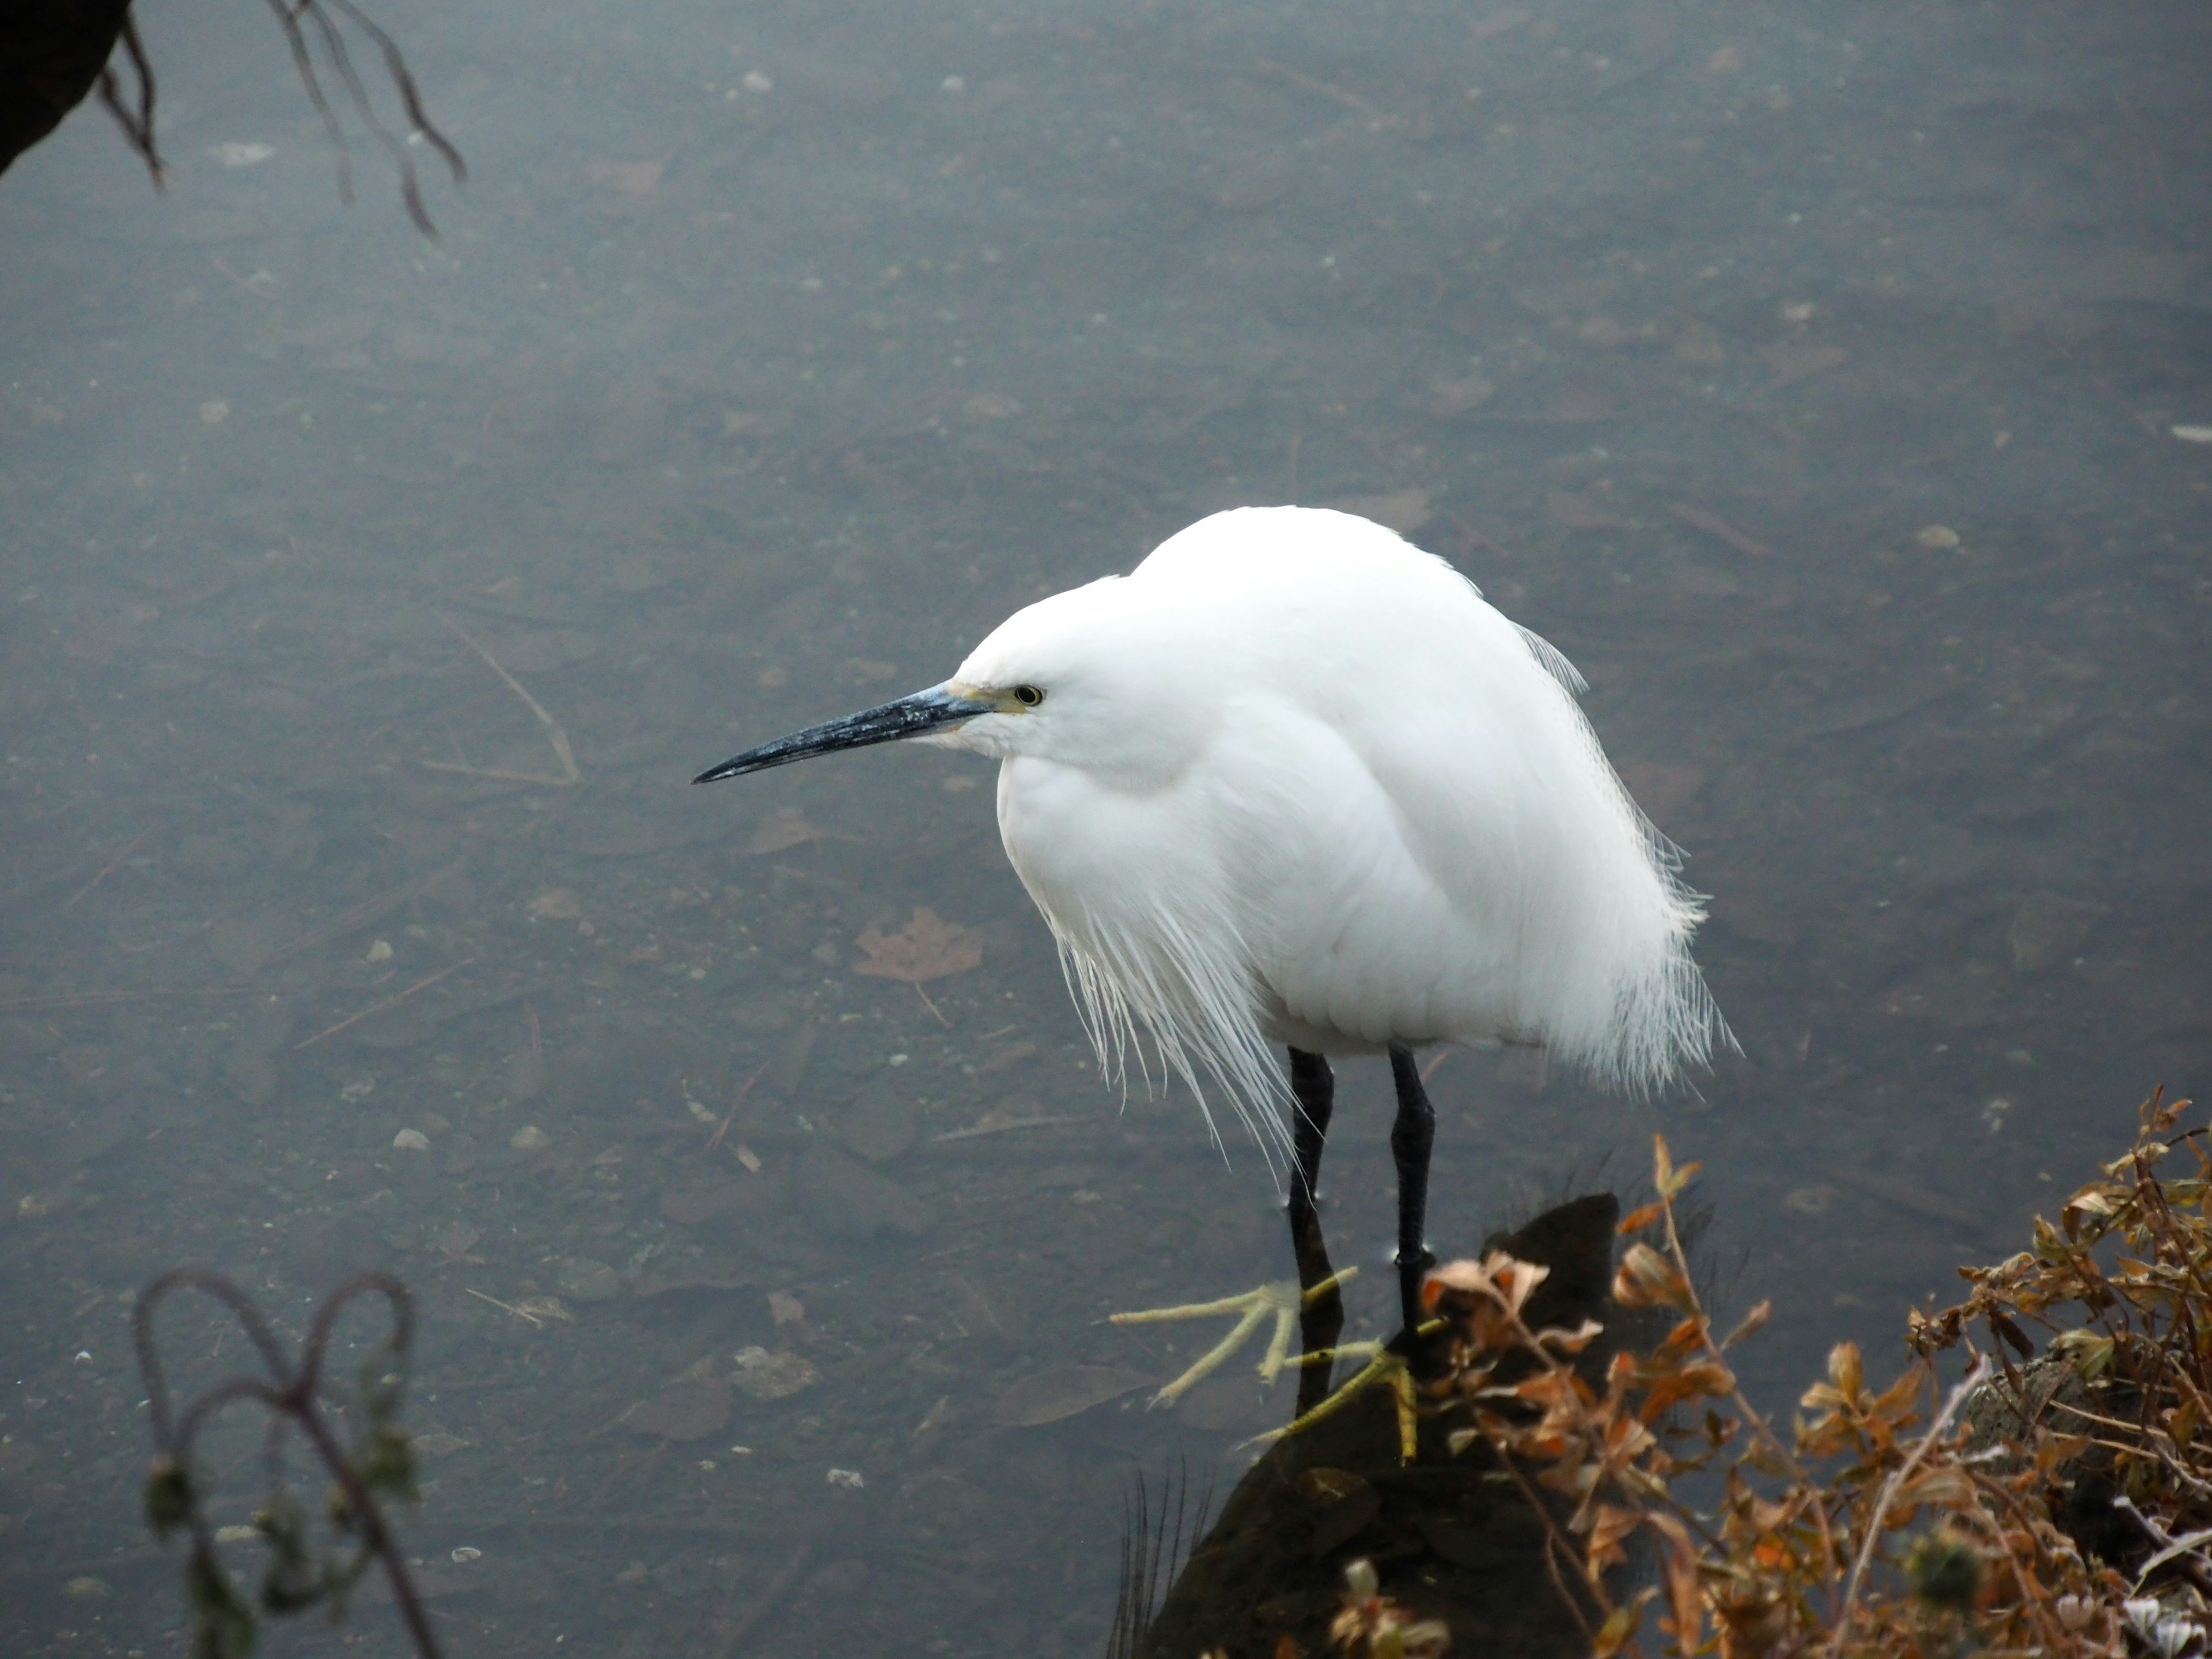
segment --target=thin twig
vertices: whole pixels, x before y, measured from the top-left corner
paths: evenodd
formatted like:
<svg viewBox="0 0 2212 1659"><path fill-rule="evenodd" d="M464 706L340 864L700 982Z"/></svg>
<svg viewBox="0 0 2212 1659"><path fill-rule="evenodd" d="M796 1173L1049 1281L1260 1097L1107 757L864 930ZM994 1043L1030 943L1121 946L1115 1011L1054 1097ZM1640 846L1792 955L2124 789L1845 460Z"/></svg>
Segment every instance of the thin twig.
<svg viewBox="0 0 2212 1659"><path fill-rule="evenodd" d="M1901 1465L1886 1480L1869 1516L1862 1544L1850 1574L1827 1647L1832 1659L1841 1652L1864 1577L1881 1538L1881 1523L1893 1499L1948 1428L1949 1424L1972 1391L1986 1380L1992 1370L1988 1356L1984 1356L1949 1394L1933 1422Z"/></svg>
<svg viewBox="0 0 2212 1659"><path fill-rule="evenodd" d="M472 1288L464 1287L465 1293L488 1303L514 1316L526 1320L538 1328L544 1329L544 1322L536 1316Z"/></svg>
<svg viewBox="0 0 2212 1659"><path fill-rule="evenodd" d="M1507 1450L1493 1443L1492 1449L1528 1505L1544 1526L1546 1537L1546 1561L1548 1571L1562 1601L1588 1640L1595 1637L1594 1629L1559 1570L1559 1557L1563 1553L1571 1562L1576 1555L1571 1540L1564 1535L1555 1516ZM1601 1580L1582 1579L1587 1591L1597 1604L1601 1620L1613 1613L1613 1604L1605 1593Z"/></svg>
<svg viewBox="0 0 2212 1659"><path fill-rule="evenodd" d="M726 1637L721 1649L721 1659L733 1659L757 1628L778 1609L814 1559L820 1522L802 1540L783 1567L763 1586L750 1607Z"/></svg>
<svg viewBox="0 0 2212 1659"><path fill-rule="evenodd" d="M136 991L107 991L69 993L5 1000L0 1000L0 1012L39 1012L123 1005L141 1000L233 996L252 994L257 988L250 984L207 988L169 988Z"/></svg>
<svg viewBox="0 0 2212 1659"><path fill-rule="evenodd" d="M418 981L401 992L379 1001L295 1045L293 1052L301 1051L397 1005L447 976L473 963L475 958L471 957Z"/></svg>
<svg viewBox="0 0 2212 1659"><path fill-rule="evenodd" d="M483 769L457 763L427 761L419 763L427 769L486 778L553 787L574 787L583 780L569 740L560 723L490 653L450 616L441 617L443 623L468 646L532 711L544 728L562 770L560 776L520 773L498 769Z"/></svg>
<svg viewBox="0 0 2212 1659"><path fill-rule="evenodd" d="M929 997L919 981L910 981L925 1006L944 1027L951 1029L951 1023Z"/></svg>
<svg viewBox="0 0 2212 1659"><path fill-rule="evenodd" d="M1256 67L1260 75L1316 94L1375 120L1390 120L1385 112L1361 95L1321 80L1279 62L1262 60Z"/></svg>
<svg viewBox="0 0 2212 1659"><path fill-rule="evenodd" d="M753 1087L765 1073L770 1062L763 1062L737 1091L729 1111L706 1145L705 1151L712 1152L721 1143L732 1124L738 1110Z"/></svg>
<svg viewBox="0 0 2212 1659"><path fill-rule="evenodd" d="M60 908L62 912L68 912L100 885L102 881L128 858L133 850L151 833L152 826L148 826L133 837L118 854L81 888Z"/></svg>
<svg viewBox="0 0 2212 1659"><path fill-rule="evenodd" d="M145 162L157 192L166 189L165 166L158 152L154 124L158 87L132 14L125 9L118 33L119 42L131 62L137 83L137 109L126 108L120 84L112 67L103 67L97 83L101 103L123 129L127 141Z"/></svg>
<svg viewBox="0 0 2212 1659"><path fill-rule="evenodd" d="M314 946L368 926L467 867L465 860L458 860L435 870L409 878L380 894L339 913L319 927L300 935L272 954L261 966L270 967Z"/></svg>

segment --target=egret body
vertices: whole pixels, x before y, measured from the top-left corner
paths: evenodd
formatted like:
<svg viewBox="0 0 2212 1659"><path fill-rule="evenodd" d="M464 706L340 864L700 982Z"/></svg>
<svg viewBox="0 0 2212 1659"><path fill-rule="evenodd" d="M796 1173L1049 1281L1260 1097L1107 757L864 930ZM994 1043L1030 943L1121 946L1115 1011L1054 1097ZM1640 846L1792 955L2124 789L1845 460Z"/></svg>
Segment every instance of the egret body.
<svg viewBox="0 0 2212 1659"><path fill-rule="evenodd" d="M1676 877L1674 855L1626 794L1573 698L1582 682L1559 652L1495 610L1452 568L1376 524L1333 511L1277 507L1221 512L1171 537L1133 569L1033 603L1000 624L944 684L749 750L700 776L708 782L839 749L906 737L998 758L997 815L1007 856L1054 934L1088 1032L1109 1073L1152 1051L1205 1102L1224 1101L1269 1149L1290 1155L1293 1222L1309 1216L1333 1095L1327 1055L1388 1052L1400 1101L1392 1140L1400 1180L1399 1263L1408 1319L1427 1255L1420 1237L1433 1120L1411 1051L1436 1040L1539 1043L1611 1086L1648 1091L1705 1060L1726 1032L1688 950L1703 908ZM1271 1044L1291 1049L1290 1110Z"/></svg>

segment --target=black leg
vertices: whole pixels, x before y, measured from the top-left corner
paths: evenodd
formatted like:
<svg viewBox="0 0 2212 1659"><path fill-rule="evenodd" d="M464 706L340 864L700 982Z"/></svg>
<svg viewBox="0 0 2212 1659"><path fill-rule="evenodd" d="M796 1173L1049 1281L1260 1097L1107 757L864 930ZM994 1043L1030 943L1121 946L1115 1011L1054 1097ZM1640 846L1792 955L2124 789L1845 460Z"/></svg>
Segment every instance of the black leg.
<svg viewBox="0 0 2212 1659"><path fill-rule="evenodd" d="M1291 1085L1297 1109L1293 1125L1294 1164L1290 1204L1294 1217L1301 1209L1310 1213L1315 1209L1320 1164L1333 1111L1334 1075L1325 1056L1290 1048Z"/></svg>
<svg viewBox="0 0 2212 1659"><path fill-rule="evenodd" d="M1291 1048L1290 1053L1291 1089L1297 1107L1293 1129L1294 1158L1288 1213L1300 1287L1308 1291L1333 1275L1316 1203L1318 1172L1333 1108L1334 1079L1325 1056ZM1340 1294L1334 1287L1300 1310L1301 1352L1311 1353L1336 1346L1341 1334L1344 1310ZM1331 1377L1329 1367L1309 1366L1301 1370L1297 1409L1301 1415L1318 1407L1327 1395Z"/></svg>
<svg viewBox="0 0 2212 1659"><path fill-rule="evenodd" d="M1425 1091L1415 1056L1406 1045L1392 1043L1389 1051L1398 1105L1390 1138L1398 1180L1399 1223L1396 1261L1400 1275L1403 1339L1409 1343L1421 1320L1419 1291L1427 1270L1435 1262L1424 1241L1428 1176L1435 1131L1434 1112Z"/></svg>

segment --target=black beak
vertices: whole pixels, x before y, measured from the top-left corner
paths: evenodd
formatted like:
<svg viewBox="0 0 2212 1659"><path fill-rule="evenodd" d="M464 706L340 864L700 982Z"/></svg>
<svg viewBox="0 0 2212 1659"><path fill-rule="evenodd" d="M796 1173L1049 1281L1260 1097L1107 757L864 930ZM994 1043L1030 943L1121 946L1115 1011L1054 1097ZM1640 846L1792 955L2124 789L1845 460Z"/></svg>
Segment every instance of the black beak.
<svg viewBox="0 0 2212 1659"><path fill-rule="evenodd" d="M912 737L957 724L994 710L988 702L959 695L943 684L797 732L747 750L698 775L693 782L704 783L745 775L822 754Z"/></svg>

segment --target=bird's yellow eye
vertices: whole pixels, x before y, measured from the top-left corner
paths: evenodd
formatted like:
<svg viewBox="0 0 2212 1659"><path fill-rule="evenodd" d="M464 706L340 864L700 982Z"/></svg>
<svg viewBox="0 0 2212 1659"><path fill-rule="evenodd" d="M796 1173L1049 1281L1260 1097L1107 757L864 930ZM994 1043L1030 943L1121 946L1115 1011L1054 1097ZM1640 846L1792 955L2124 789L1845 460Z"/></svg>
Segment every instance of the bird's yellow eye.
<svg viewBox="0 0 2212 1659"><path fill-rule="evenodd" d="M1013 688L1012 695L1019 704L1027 708L1037 708L1044 701L1044 692L1040 689L1031 684L1021 684Z"/></svg>

